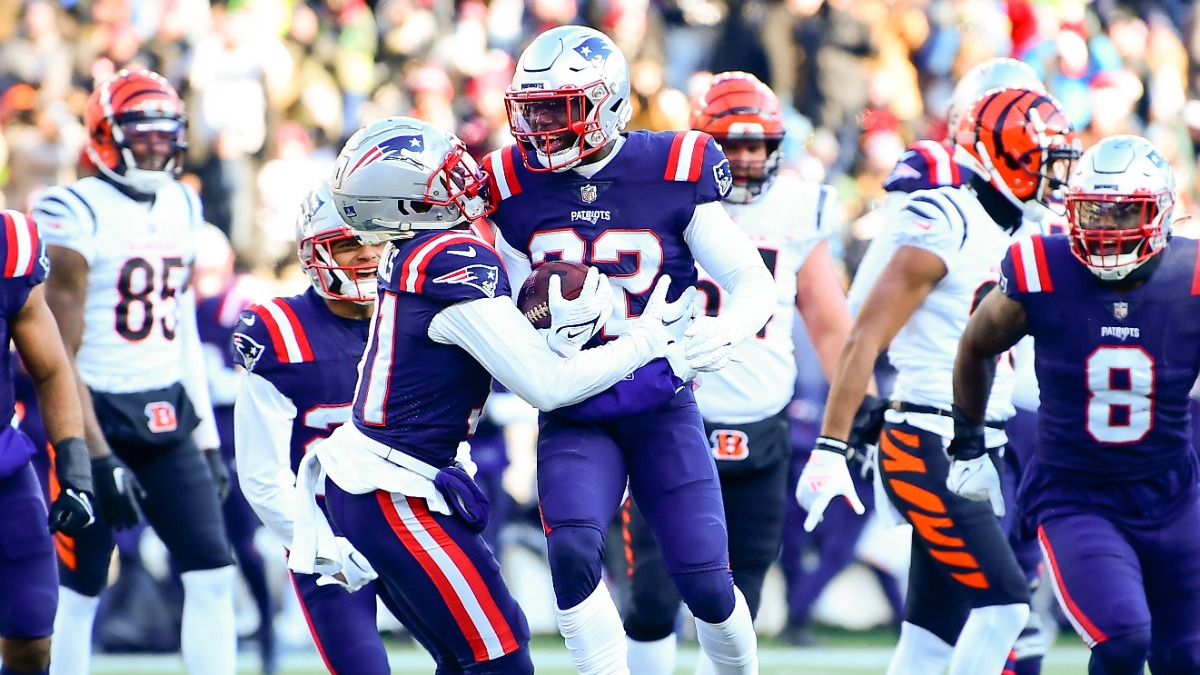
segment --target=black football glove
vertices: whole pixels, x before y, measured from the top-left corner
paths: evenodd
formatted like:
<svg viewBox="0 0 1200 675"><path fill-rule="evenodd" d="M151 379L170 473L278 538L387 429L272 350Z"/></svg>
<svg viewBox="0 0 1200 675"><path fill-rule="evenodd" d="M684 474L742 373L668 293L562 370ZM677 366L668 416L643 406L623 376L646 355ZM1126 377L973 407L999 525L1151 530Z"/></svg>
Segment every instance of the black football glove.
<svg viewBox="0 0 1200 675"><path fill-rule="evenodd" d="M95 522L95 511L93 503L93 483L87 445L81 438L71 437L62 440L55 444L55 474L61 490L50 507L48 525L51 533L60 532L71 537L77 536L87 527Z"/></svg>
<svg viewBox="0 0 1200 675"><path fill-rule="evenodd" d="M219 449L211 449L202 451L215 485L219 501L223 503L228 496L232 485L232 480Z"/></svg>
<svg viewBox="0 0 1200 675"><path fill-rule="evenodd" d="M140 522L142 515L139 501L145 498L145 492L134 474L114 455L110 454L92 460L92 473L95 485L95 495L100 509L107 521L114 530L130 528Z"/></svg>
<svg viewBox="0 0 1200 675"><path fill-rule="evenodd" d="M884 414L887 408L887 401L867 394L855 414L847 443L852 452L848 459L850 463L858 467L861 476L867 480L871 480L873 469L872 462L868 461L868 446L878 446L884 422Z"/></svg>

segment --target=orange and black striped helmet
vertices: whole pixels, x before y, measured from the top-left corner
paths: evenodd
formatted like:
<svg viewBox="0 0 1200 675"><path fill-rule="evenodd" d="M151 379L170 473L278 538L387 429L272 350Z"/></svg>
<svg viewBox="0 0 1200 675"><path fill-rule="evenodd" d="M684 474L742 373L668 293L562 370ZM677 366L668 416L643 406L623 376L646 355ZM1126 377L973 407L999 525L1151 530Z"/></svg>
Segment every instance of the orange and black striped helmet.
<svg viewBox="0 0 1200 675"><path fill-rule="evenodd" d="M1047 93L1024 88L1003 88L993 90L983 95L959 122L955 137L957 144L964 150L976 173L985 178L1014 204L1022 208L1034 201L1048 207L1052 195L1065 186L1073 164L1081 155L1080 145L1073 128L1056 99Z"/></svg>
<svg viewBox="0 0 1200 675"><path fill-rule="evenodd" d="M715 75L708 89L697 98L692 107L690 119L690 128L710 134L721 144L741 140L764 140L767 153L765 161L742 166L731 159L731 167L734 177L734 187L727 200L738 202L749 202L757 196L778 170L781 145L785 132L782 108L775 93L752 74L738 71L730 71Z"/></svg>
<svg viewBox="0 0 1200 675"><path fill-rule="evenodd" d="M159 186L176 177L182 168L183 154L187 147L185 139L186 123L182 101L171 84L159 74L149 71L133 71L123 70L96 86L88 102L84 120L88 135L87 154L105 176L142 193L152 194Z"/></svg>

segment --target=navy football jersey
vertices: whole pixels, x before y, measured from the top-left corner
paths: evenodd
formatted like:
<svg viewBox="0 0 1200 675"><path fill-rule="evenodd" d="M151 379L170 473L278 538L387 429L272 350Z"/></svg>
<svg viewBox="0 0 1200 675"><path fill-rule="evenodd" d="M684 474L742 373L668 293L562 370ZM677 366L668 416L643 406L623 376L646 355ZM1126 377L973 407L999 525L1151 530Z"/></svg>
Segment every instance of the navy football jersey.
<svg viewBox="0 0 1200 675"><path fill-rule="evenodd" d="M1097 483L1143 479L1187 460L1192 450L1187 396L1200 371L1200 262L1196 240L1176 237L1161 254L1158 269L1141 286L1122 293L1098 279L1072 254L1066 235L1028 237L1011 246L1002 264L1001 289L1023 305L1035 344L1034 368L1041 388L1037 462L1047 468L1060 470L1075 479Z"/></svg>
<svg viewBox="0 0 1200 675"><path fill-rule="evenodd" d="M0 239L0 298L0 341L5 347L0 353L0 424L7 428L15 413L14 376L14 354L8 347L11 339L9 321L25 304L32 289L44 281L49 270L49 260L36 226L33 221L16 212L5 210L0 213L0 223L3 227L3 235ZM0 467L11 469L24 464L32 453L32 446L28 441L0 444ZM6 433L5 439L13 440L13 435Z"/></svg>
<svg viewBox="0 0 1200 675"><path fill-rule="evenodd" d="M697 205L723 200L733 185L728 161L712 137L700 132L636 132L627 133L622 149L590 179L575 172L532 172L525 166L515 145L492 152L484 160L496 209L491 218L507 243L528 257L532 266L557 259L588 263L606 274L618 293L613 313L603 330L606 338L621 334L628 318L639 316L659 275L669 274L673 283L667 298L672 301L697 280L695 261L682 235Z"/></svg>
<svg viewBox="0 0 1200 675"><path fill-rule="evenodd" d="M453 464L458 445L471 436L491 390L492 375L467 352L459 346L434 342L427 333L434 317L446 307L464 301L512 295L508 278L497 252L483 240L467 232L443 231L419 234L410 241L386 247L379 269L377 306L353 408L354 425L366 436L438 468Z"/></svg>
<svg viewBox="0 0 1200 675"><path fill-rule="evenodd" d="M266 379L295 405L296 411L291 438L291 469L295 473L303 456L314 443L328 437L332 431L349 419L357 375L357 367L367 341L371 320L345 318L335 315L315 291L310 288L302 294L251 305L242 312L235 327L231 343L232 357L248 370Z"/></svg>

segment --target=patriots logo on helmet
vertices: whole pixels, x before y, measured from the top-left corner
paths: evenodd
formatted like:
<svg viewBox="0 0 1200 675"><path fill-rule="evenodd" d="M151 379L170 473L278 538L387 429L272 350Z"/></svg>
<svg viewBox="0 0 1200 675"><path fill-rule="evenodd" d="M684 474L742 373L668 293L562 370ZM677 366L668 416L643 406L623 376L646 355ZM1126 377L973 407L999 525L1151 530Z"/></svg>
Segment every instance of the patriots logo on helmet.
<svg viewBox="0 0 1200 675"><path fill-rule="evenodd" d="M241 357L244 367L248 370L252 371L255 365L264 352L264 347L243 333L234 333L232 340L234 348Z"/></svg>
<svg viewBox="0 0 1200 675"><path fill-rule="evenodd" d="M489 297L494 297L498 281L498 268L492 265L476 264L470 264L434 279L432 283L459 284L465 284L479 289Z"/></svg>
<svg viewBox="0 0 1200 675"><path fill-rule="evenodd" d="M382 153L382 157L384 160L403 157L404 152L417 153L422 153L425 149L423 138L419 133L412 135L403 135L395 136L382 142L377 146Z"/></svg>
<svg viewBox="0 0 1200 675"><path fill-rule="evenodd" d="M593 36L588 38L573 49L581 56L598 67L602 67L612 52L612 48L600 37Z"/></svg>

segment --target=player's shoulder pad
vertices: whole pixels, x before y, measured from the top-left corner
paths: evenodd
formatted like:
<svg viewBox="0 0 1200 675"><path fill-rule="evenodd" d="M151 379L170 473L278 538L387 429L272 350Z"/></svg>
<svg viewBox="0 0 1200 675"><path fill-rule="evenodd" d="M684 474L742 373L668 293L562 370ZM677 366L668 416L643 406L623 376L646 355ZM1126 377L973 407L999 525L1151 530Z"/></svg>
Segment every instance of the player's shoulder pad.
<svg viewBox="0 0 1200 675"><path fill-rule="evenodd" d="M511 295L507 274L497 251L483 240L469 233L450 231L413 242L385 258L379 271L386 287L435 299L452 302Z"/></svg>
<svg viewBox="0 0 1200 675"><path fill-rule="evenodd" d="M943 143L930 140L923 140L910 144L882 185L886 191L908 193L945 186L957 187L966 183L970 177L970 170L963 167L955 161L952 148Z"/></svg>
<svg viewBox="0 0 1200 675"><path fill-rule="evenodd" d="M695 183L697 187L696 203L702 203L723 200L729 193L733 184L732 173L727 159L714 138L708 134L697 130L668 132L670 139L663 176L663 180Z"/></svg>
<svg viewBox="0 0 1200 675"><path fill-rule="evenodd" d="M901 208L901 217L910 219L912 223L922 230L929 231L948 229L952 231L961 231L965 241L966 229L966 213L963 205L958 202L962 197L962 192L956 188L945 187L936 189L918 191L910 195Z"/></svg>
<svg viewBox="0 0 1200 675"><path fill-rule="evenodd" d="M1067 238L1060 236L1047 238L1038 233L1018 240L1011 244L1001 264L1001 290L1010 297L1027 294L1053 292L1054 288L1051 261L1060 250L1067 250L1059 245Z"/></svg>
<svg viewBox="0 0 1200 675"><path fill-rule="evenodd" d="M520 194L522 190L517 167L523 166L523 160L520 156L518 146L514 144L492 151L485 156L482 163L482 169L487 173L487 184L489 188L488 198L493 205L497 205L504 200Z"/></svg>
<svg viewBox="0 0 1200 675"><path fill-rule="evenodd" d="M0 214L4 230L3 236L0 240L0 260L3 264L2 277L7 279L26 278L32 286L41 283L46 277L49 270L49 260L37 227L34 221L21 212L5 209Z"/></svg>
<svg viewBox="0 0 1200 675"><path fill-rule="evenodd" d="M231 344L233 359L250 371L263 370L279 364L293 364L313 361L315 357L305 329L290 301L294 299L281 297L259 304L250 304L240 314L234 328Z"/></svg>
<svg viewBox="0 0 1200 675"><path fill-rule="evenodd" d="M30 209L30 215L37 225L42 236L46 238L52 243L56 241L95 236L98 229L98 220L96 210L81 190L75 186L59 185L49 187L42 191Z"/></svg>

